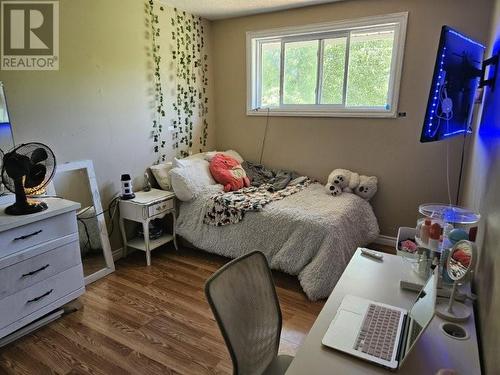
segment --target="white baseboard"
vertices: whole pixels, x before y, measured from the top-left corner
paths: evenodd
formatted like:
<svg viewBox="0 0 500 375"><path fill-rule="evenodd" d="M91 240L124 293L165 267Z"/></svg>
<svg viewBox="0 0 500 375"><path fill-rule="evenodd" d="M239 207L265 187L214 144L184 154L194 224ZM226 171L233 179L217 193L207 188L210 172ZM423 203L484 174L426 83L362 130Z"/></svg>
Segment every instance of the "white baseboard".
<svg viewBox="0 0 500 375"><path fill-rule="evenodd" d="M112 251L113 260L115 261L115 262L120 259L123 258L123 248L119 248ZM138 250L135 249L130 247L129 246L127 254L130 254Z"/></svg>
<svg viewBox="0 0 500 375"><path fill-rule="evenodd" d="M115 262L123 257L123 248L119 248L112 251L112 253L113 259Z"/></svg>
<svg viewBox="0 0 500 375"><path fill-rule="evenodd" d="M394 237L383 235L379 235L379 236L373 243L387 246L396 247L396 243L397 241L396 237ZM119 248L112 251L112 255L115 262L123 257L123 248ZM131 253L135 251L135 249L129 247L128 253L130 254Z"/></svg>
<svg viewBox="0 0 500 375"><path fill-rule="evenodd" d="M397 240L396 237L394 237L383 235L379 235L379 236L374 242L374 243L387 246L391 246L395 248Z"/></svg>

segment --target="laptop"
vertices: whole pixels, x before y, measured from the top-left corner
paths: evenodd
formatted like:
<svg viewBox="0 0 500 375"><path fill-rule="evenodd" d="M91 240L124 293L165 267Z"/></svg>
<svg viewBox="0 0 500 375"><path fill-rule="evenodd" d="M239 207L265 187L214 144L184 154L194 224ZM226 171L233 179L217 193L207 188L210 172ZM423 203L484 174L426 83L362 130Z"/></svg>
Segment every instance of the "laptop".
<svg viewBox="0 0 500 375"><path fill-rule="evenodd" d="M408 312L404 309L350 295L345 296L335 316L322 340L322 344L357 357L391 369L396 369L400 367L407 356L434 316L436 300L438 273L437 266L434 271L418 295L415 303Z"/></svg>

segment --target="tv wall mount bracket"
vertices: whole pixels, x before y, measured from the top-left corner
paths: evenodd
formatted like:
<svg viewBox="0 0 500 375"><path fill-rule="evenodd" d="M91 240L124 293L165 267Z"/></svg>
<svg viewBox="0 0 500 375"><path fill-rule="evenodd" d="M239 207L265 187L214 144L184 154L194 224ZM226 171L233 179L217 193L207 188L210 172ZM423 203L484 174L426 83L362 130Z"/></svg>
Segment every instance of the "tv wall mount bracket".
<svg viewBox="0 0 500 375"><path fill-rule="evenodd" d="M485 60L483 60L482 67L480 75L480 83L479 87L489 86L492 91L493 91L495 87L495 83L498 69L499 58L499 54L497 54ZM492 67L493 71L493 76L486 78L487 70L488 67Z"/></svg>

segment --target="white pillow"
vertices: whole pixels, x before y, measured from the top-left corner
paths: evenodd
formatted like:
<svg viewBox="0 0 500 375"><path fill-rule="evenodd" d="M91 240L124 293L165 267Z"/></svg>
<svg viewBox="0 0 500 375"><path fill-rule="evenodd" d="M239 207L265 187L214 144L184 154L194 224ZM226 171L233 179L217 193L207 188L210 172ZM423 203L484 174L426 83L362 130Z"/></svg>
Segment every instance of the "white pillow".
<svg viewBox="0 0 500 375"><path fill-rule="evenodd" d="M152 173L158 184L162 190L170 190L171 186L171 182L169 172L173 167L171 162L166 162L168 163L163 163L151 166L150 169Z"/></svg>
<svg viewBox="0 0 500 375"><path fill-rule="evenodd" d="M183 201L189 201L196 197L203 188L207 186L216 184L209 170L209 163L204 160L200 160L200 161L184 167L176 167L169 171L171 180L171 184L177 198Z"/></svg>
<svg viewBox="0 0 500 375"><path fill-rule="evenodd" d="M234 150L229 150L220 152L216 151L206 152L205 155L205 159L209 161L211 161L214 156L219 153L221 153L231 157L238 161L240 164L244 162L244 160L239 153Z"/></svg>
<svg viewBox="0 0 500 375"><path fill-rule="evenodd" d="M172 161L173 167L185 167L194 163L201 161L207 161L205 160L206 156L206 153L196 153L198 154L194 154L182 159L174 158L173 163Z"/></svg>
<svg viewBox="0 0 500 375"><path fill-rule="evenodd" d="M237 151L233 150L228 150L224 152L225 154L230 156L232 157L240 163L240 164L244 162L244 160L243 158Z"/></svg>
<svg viewBox="0 0 500 375"><path fill-rule="evenodd" d="M185 167L192 164L193 162L197 162L201 160L205 160L210 162L215 155L219 153L225 154L237 160L241 164L244 160L239 153L234 150L229 150L225 151L211 151L199 153L194 154L182 159L174 158L172 163L174 168L179 167Z"/></svg>

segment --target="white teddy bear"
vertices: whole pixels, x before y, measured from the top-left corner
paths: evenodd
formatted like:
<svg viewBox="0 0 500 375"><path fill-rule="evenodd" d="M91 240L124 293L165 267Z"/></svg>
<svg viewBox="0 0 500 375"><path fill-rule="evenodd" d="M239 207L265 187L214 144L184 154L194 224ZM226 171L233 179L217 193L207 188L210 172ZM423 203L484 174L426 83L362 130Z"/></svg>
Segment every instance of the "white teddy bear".
<svg viewBox="0 0 500 375"><path fill-rule="evenodd" d="M335 196L339 196L344 192L353 193L366 200L370 200L374 196L377 191L377 185L378 181L376 176L366 176L344 169L335 169L328 177L328 181L325 187L327 193Z"/></svg>
<svg viewBox="0 0 500 375"><path fill-rule="evenodd" d="M327 193L335 196L339 195L343 192L352 192L359 184L359 174L353 172L346 169L336 169L332 171L328 177L328 181L326 185L326 189Z"/></svg>
<svg viewBox="0 0 500 375"><path fill-rule="evenodd" d="M327 183L325 188L327 193L332 195L335 196L342 194L342 188L339 186L335 184Z"/></svg>
<svg viewBox="0 0 500 375"><path fill-rule="evenodd" d="M377 191L377 187L378 181L377 177L373 176L367 176L361 175L359 184L356 188L354 192L356 194L362 198L366 200L370 200L374 196Z"/></svg>

